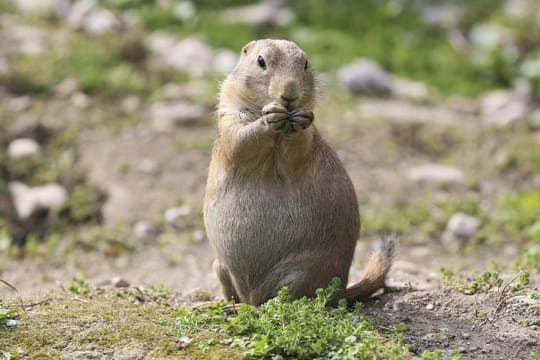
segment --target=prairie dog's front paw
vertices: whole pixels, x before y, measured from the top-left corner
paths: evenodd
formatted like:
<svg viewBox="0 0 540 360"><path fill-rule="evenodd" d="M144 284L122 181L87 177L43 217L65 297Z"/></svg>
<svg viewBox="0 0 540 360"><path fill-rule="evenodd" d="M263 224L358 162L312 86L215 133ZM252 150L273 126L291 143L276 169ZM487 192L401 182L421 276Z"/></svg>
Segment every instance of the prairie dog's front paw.
<svg viewBox="0 0 540 360"><path fill-rule="evenodd" d="M301 129L305 129L310 126L314 119L314 115L312 111L309 111L301 109L296 109L290 113L291 122L295 131L297 131Z"/></svg>
<svg viewBox="0 0 540 360"><path fill-rule="evenodd" d="M266 125L266 127L272 130L277 131L283 127L284 122L288 120L289 115L285 107L283 107L280 103L274 102L263 107L262 112L263 116L261 118L262 122Z"/></svg>

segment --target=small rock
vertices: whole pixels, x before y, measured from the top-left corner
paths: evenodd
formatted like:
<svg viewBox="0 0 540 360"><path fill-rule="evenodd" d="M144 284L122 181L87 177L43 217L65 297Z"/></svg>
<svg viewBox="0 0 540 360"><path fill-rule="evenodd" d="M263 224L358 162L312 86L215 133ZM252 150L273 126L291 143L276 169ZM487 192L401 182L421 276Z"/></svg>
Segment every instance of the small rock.
<svg viewBox="0 0 540 360"><path fill-rule="evenodd" d="M531 8L531 4L534 3L529 0L506 0L503 7L504 13L510 17L514 18L514 20L522 20L528 15L530 15Z"/></svg>
<svg viewBox="0 0 540 360"><path fill-rule="evenodd" d="M414 101L423 101L429 98L429 90L427 86L423 83L416 81L394 77L392 80L392 95L401 98L408 99Z"/></svg>
<svg viewBox="0 0 540 360"><path fill-rule="evenodd" d="M8 327L13 327L17 326L18 322L17 320L13 319L8 319L5 321L5 325Z"/></svg>
<svg viewBox="0 0 540 360"><path fill-rule="evenodd" d="M159 232L157 227L152 223L148 221L138 221L138 222L134 224L133 230L136 237L142 240L153 240L157 238Z"/></svg>
<svg viewBox="0 0 540 360"><path fill-rule="evenodd" d="M74 4L71 8L66 20L69 25L76 30L80 30L93 35L99 35L114 30L119 30L122 26L120 21L110 10L100 7L92 0L81 0L74 3Z"/></svg>
<svg viewBox="0 0 540 360"><path fill-rule="evenodd" d="M129 287L130 285L130 283L124 279L120 277L115 277L111 279L111 285L117 288L122 288Z"/></svg>
<svg viewBox="0 0 540 360"><path fill-rule="evenodd" d="M173 13L176 18L182 21L186 21L191 19L195 17L196 13L196 8L193 2L187 0L183 0L175 4L172 10Z"/></svg>
<svg viewBox="0 0 540 360"><path fill-rule="evenodd" d="M182 85L171 83L165 84L160 90L160 97L170 100L184 99L189 100L199 99L203 97L209 93L209 89L207 83L203 81L193 81L188 84Z"/></svg>
<svg viewBox="0 0 540 360"><path fill-rule="evenodd" d="M190 124L202 119L207 116L207 111L203 106L189 103L184 101L178 101L180 102L168 103L156 103L151 106L150 111L150 116L153 122L153 125L156 130L164 131L168 131L174 128L175 126L180 125Z"/></svg>
<svg viewBox="0 0 540 360"><path fill-rule="evenodd" d="M481 51L491 51L511 41L511 31L504 27L497 24L487 23L481 23L481 24L474 25L469 34L469 37L472 44L475 48Z"/></svg>
<svg viewBox="0 0 540 360"><path fill-rule="evenodd" d="M84 109L88 108L91 104L91 100L89 96L81 92L75 92L71 97L71 103L75 106L79 108Z"/></svg>
<svg viewBox="0 0 540 360"><path fill-rule="evenodd" d="M205 233L203 230L199 229L194 229L192 233L192 237L195 242L202 242L205 238Z"/></svg>
<svg viewBox="0 0 540 360"><path fill-rule="evenodd" d="M236 65L238 61L238 55L234 52L230 50L226 49L220 49L215 52L214 57L212 63L212 70L219 73L228 73L232 71Z"/></svg>
<svg viewBox="0 0 540 360"><path fill-rule="evenodd" d="M42 186L31 188L20 182L11 182L8 186L18 217L23 220L27 219L38 210L43 209L48 210L60 207L67 199L67 192L65 188L57 184L47 184Z"/></svg>
<svg viewBox="0 0 540 360"><path fill-rule="evenodd" d="M57 0L42 0L38 1L34 0L12 0L18 10L25 15L36 16L47 16L53 14Z"/></svg>
<svg viewBox="0 0 540 360"><path fill-rule="evenodd" d="M453 235L457 237L465 238L469 238L476 233L479 228L481 224L481 220L479 218L462 213L457 213L452 215L447 224L446 229L449 232Z"/></svg>
<svg viewBox="0 0 540 360"><path fill-rule="evenodd" d="M98 35L113 31L114 30L118 30L122 28L122 25L119 19L110 10L103 8L97 7L87 16L83 24L82 29L87 33L93 35Z"/></svg>
<svg viewBox="0 0 540 360"><path fill-rule="evenodd" d="M78 358L95 359L99 359L103 358L103 353L93 350L87 350L85 351L76 351L71 353L73 359L74 358Z"/></svg>
<svg viewBox="0 0 540 360"><path fill-rule="evenodd" d="M468 333L464 333L461 335L462 339L466 340L470 338L470 334Z"/></svg>
<svg viewBox="0 0 540 360"><path fill-rule="evenodd" d="M192 339L186 336L183 336L179 338L177 342L177 348L180 349L184 349L190 345L192 341Z"/></svg>
<svg viewBox="0 0 540 360"><path fill-rule="evenodd" d="M540 305L540 299L534 299L529 296L522 295L518 295L511 298L511 302L514 303L524 304L529 305Z"/></svg>
<svg viewBox="0 0 540 360"><path fill-rule="evenodd" d="M34 140L30 138L19 138L12 141L8 146L7 153L9 158L14 159L29 158L34 157L40 154L41 150L41 146Z"/></svg>
<svg viewBox="0 0 540 360"><path fill-rule="evenodd" d="M360 58L349 64L341 68L338 73L339 81L350 91L357 94L372 93L378 93L387 94L391 92L392 88L392 79L384 69L377 63L369 59Z"/></svg>
<svg viewBox="0 0 540 360"><path fill-rule="evenodd" d="M146 48L157 57L163 56L174 46L177 41L177 39L171 35L163 33L158 32L154 32L146 38L145 43Z"/></svg>
<svg viewBox="0 0 540 360"><path fill-rule="evenodd" d="M150 159L146 158L141 160L138 165L138 169L142 172L150 175L154 175L158 173L159 173L160 167L157 161Z"/></svg>
<svg viewBox="0 0 540 360"><path fill-rule="evenodd" d="M187 38L178 42L171 48L167 49L166 53L167 55L162 60L170 67L175 70L185 72L196 76L200 76L204 75L210 71L212 62L214 58L213 50L211 48L207 43L198 38Z"/></svg>
<svg viewBox="0 0 540 360"><path fill-rule="evenodd" d="M135 95L131 95L122 99L119 106L122 113L127 114L131 114L137 110L140 107L141 101L139 97Z"/></svg>
<svg viewBox="0 0 540 360"><path fill-rule="evenodd" d="M77 80L73 78L68 78L63 81L57 85L55 86L54 90L56 94L63 97L67 97L72 95L78 90L79 86L79 85Z"/></svg>
<svg viewBox="0 0 540 360"><path fill-rule="evenodd" d="M145 46L155 58L165 66L175 70L184 72L196 76L201 76L209 73L212 69L212 64L214 57L213 49L204 41L196 37L186 38L182 40L178 40L170 35L159 33L153 33L145 40Z"/></svg>
<svg viewBox="0 0 540 360"><path fill-rule="evenodd" d="M410 181L417 183L431 183L440 184L463 183L465 179L465 176L461 170L455 167L438 164L427 164L412 168L408 171L407 176Z"/></svg>
<svg viewBox="0 0 540 360"><path fill-rule="evenodd" d="M424 22L429 25L450 26L454 25L458 22L462 12L460 7L455 4L448 3L446 4L437 4L423 5L421 8L421 15Z"/></svg>
<svg viewBox="0 0 540 360"><path fill-rule="evenodd" d="M52 131L35 118L31 116L23 115L25 116L19 116L17 120L9 129L9 137L13 139L20 138L30 138L34 140L39 143L45 143L52 134Z"/></svg>
<svg viewBox="0 0 540 360"><path fill-rule="evenodd" d="M2 32L6 43L10 45L9 49L21 55L28 56L36 56L46 54L50 48L50 39L48 31L41 28L26 26L15 25L10 28Z"/></svg>
<svg viewBox="0 0 540 360"><path fill-rule="evenodd" d="M430 303L428 304L427 304L425 308L427 309L425 310L433 310L434 308L434 304Z"/></svg>
<svg viewBox="0 0 540 360"><path fill-rule="evenodd" d="M481 112L484 123L500 126L507 126L519 120L525 120L528 109L528 100L512 91L506 90L496 90L485 95L482 99L482 108Z"/></svg>
<svg viewBox="0 0 540 360"><path fill-rule="evenodd" d="M166 222L171 225L178 225L180 219L187 216L191 215L192 211L192 208L188 205L182 205L184 206L170 208L165 211L164 216Z"/></svg>
<svg viewBox="0 0 540 360"><path fill-rule="evenodd" d="M25 96L21 96L11 99L8 103L8 109L13 112L21 112L28 109L32 104L32 99L30 96L24 95Z"/></svg>
<svg viewBox="0 0 540 360"><path fill-rule="evenodd" d="M288 8L284 8L284 0L262 0L258 4L234 7L226 9L222 14L223 20L230 23L244 23L249 25L262 27L263 26L285 26L291 23L294 18L294 13Z"/></svg>
<svg viewBox="0 0 540 360"><path fill-rule="evenodd" d="M534 58L528 59L523 62L520 67L520 74L527 78L533 78L540 77L540 56Z"/></svg>

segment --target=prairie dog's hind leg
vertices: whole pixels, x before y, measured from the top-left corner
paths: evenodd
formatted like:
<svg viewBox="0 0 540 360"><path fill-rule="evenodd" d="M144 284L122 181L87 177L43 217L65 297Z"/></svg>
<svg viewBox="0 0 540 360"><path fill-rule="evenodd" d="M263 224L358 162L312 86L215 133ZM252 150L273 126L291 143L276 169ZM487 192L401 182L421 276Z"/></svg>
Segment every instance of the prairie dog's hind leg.
<svg viewBox="0 0 540 360"><path fill-rule="evenodd" d="M233 285L232 280L228 271L219 261L218 259L214 259L213 268L216 274L221 285L223 295L227 301L232 300L237 301L235 302L241 301Z"/></svg>
<svg viewBox="0 0 540 360"><path fill-rule="evenodd" d="M304 296L309 297L314 297L318 288L327 288L334 277L340 278L341 282L341 287L345 288L348 277L348 266L344 266L338 262L330 260L326 254L319 254L311 251L309 252L291 254L276 265L259 286L251 292L249 302L258 305L277 295L280 289L286 286L292 298L297 299ZM341 291L336 294L336 298L341 298ZM325 269L324 273L320 269Z"/></svg>

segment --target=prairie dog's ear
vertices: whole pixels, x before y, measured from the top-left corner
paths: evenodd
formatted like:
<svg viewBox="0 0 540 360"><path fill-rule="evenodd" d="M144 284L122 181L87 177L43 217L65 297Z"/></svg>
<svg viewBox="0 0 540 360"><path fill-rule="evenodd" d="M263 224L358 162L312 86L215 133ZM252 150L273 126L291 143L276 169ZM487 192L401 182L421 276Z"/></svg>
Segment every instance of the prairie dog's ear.
<svg viewBox="0 0 540 360"><path fill-rule="evenodd" d="M254 46L256 42L256 40L254 40L245 45L242 49L242 53L243 55L247 55L251 50Z"/></svg>

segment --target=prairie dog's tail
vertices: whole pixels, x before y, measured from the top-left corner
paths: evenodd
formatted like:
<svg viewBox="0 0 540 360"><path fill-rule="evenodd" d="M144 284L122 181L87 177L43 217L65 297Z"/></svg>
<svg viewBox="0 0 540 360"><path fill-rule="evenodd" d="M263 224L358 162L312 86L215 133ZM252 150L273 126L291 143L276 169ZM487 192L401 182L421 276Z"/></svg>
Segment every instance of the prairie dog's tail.
<svg viewBox="0 0 540 360"><path fill-rule="evenodd" d="M357 301L365 300L378 290L384 287L387 274L391 267L394 255L395 248L398 241L397 237L391 236L384 239L382 244L378 250L372 255L363 273L361 280L355 284L349 287L345 291L345 298L350 305Z"/></svg>

